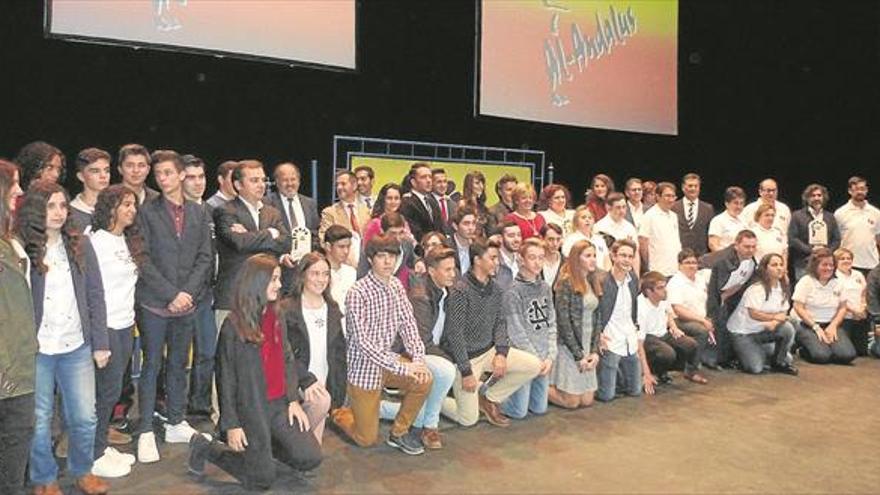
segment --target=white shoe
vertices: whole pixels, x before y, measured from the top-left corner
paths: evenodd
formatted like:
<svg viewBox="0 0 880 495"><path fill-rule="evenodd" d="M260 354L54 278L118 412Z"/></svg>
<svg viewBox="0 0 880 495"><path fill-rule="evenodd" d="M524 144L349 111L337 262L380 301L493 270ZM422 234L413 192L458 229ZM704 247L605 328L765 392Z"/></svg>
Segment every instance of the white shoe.
<svg viewBox="0 0 880 495"><path fill-rule="evenodd" d="M108 455L112 458L117 459L119 462L124 463L130 466L135 464L136 460L135 456L131 454L122 453L112 447L107 447L104 452L104 455Z"/></svg>
<svg viewBox="0 0 880 495"><path fill-rule="evenodd" d="M110 456L105 453L98 459L94 461L91 473L96 476L104 478L116 478L123 477L129 474L131 470L131 466L125 463L121 462L116 458Z"/></svg>
<svg viewBox="0 0 880 495"><path fill-rule="evenodd" d="M138 462L143 463L152 463L160 461L160 456L156 444L155 436L153 432L141 433L138 439L137 456Z"/></svg>
<svg viewBox="0 0 880 495"><path fill-rule="evenodd" d="M175 425L166 425L165 430L165 443L189 443L193 435L198 433L195 429L190 426L187 421L184 420Z"/></svg>

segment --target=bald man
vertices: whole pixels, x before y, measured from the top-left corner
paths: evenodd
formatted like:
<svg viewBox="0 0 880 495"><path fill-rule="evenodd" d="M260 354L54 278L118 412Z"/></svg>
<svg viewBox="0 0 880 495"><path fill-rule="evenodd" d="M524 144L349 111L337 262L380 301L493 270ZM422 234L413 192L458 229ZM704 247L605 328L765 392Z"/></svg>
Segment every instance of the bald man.
<svg viewBox="0 0 880 495"><path fill-rule="evenodd" d="M773 205L775 210L775 216L773 226L777 228L780 232L787 232L792 215L789 207L785 204L777 200L779 192L777 182L771 178L766 178L760 182L758 190L759 198L745 207L740 216L748 226L757 223L754 217L758 207L763 203Z"/></svg>

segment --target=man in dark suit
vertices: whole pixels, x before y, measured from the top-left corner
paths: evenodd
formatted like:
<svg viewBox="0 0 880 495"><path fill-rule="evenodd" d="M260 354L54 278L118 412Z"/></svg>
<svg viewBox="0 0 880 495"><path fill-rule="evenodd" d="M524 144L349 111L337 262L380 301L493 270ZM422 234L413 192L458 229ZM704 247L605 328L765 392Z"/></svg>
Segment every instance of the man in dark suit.
<svg viewBox="0 0 880 495"><path fill-rule="evenodd" d="M699 195L701 187L701 177L694 173L688 173L683 177L682 186L684 197L673 204L672 209L677 215L679 220L679 233L682 249L689 248L695 251L698 257L708 252L708 230L709 224L715 215L713 205L699 199Z"/></svg>
<svg viewBox="0 0 880 495"><path fill-rule="evenodd" d="M317 237L320 221L315 200L298 192L301 182L300 168L294 162L285 162L276 166L273 173L277 191L269 192L264 199L265 204L272 206L281 212L289 231L296 227L305 227L311 232L314 245L317 241Z"/></svg>
<svg viewBox="0 0 880 495"><path fill-rule="evenodd" d="M789 256L789 264L794 268L795 282L807 272L807 261L814 250L820 248L828 248L833 251L840 247L841 235L834 214L824 209L829 199L829 195L826 187L815 183L807 186L802 194L803 208L796 211L792 214L788 230Z"/></svg>
<svg viewBox="0 0 880 495"><path fill-rule="evenodd" d="M404 196L401 206L400 211L407 221L416 242L420 242L425 234L432 231L444 232L444 225L440 206L432 194L433 183L432 170L428 164L421 162L417 162L412 165L409 176L411 191Z"/></svg>
<svg viewBox="0 0 880 495"><path fill-rule="evenodd" d="M452 235L452 230L450 225L450 221L453 217L457 208L457 203L447 194L449 181L445 170L441 168L436 168L432 170L432 194L434 198L438 203L444 228L444 233L448 235Z"/></svg>
<svg viewBox="0 0 880 495"><path fill-rule="evenodd" d="M290 257L291 239L281 212L271 206L264 204L262 200L265 192L265 175L262 163L256 160L243 160L233 174L233 180L238 196L214 211L214 217L219 259L219 267L215 292L215 308L218 328L222 328L222 323L228 315L231 305L232 285L239 270L245 260L254 254L263 253L279 256L283 266L292 267L293 263Z"/></svg>
<svg viewBox="0 0 880 495"><path fill-rule="evenodd" d="M162 196L141 205L138 217L140 230L143 235L146 261L140 271L136 294L139 305L138 322L145 358L138 389L141 423L139 429L138 456L142 463L159 461L152 423L156 399L156 384L163 357L163 349L167 346L167 362L165 367L166 413L168 421L165 431L165 442L187 442L194 431L185 421L187 380L186 367L195 325L195 313L198 303L207 289L206 281L211 275L213 264L210 227L204 209L184 197L183 184L186 176L183 159L174 151L158 150L150 156L155 179L162 191Z"/></svg>

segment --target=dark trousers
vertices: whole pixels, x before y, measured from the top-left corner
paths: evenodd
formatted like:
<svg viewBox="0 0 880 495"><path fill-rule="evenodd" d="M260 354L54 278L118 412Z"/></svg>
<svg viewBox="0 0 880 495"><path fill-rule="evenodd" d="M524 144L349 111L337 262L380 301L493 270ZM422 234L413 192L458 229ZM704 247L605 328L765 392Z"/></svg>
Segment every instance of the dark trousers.
<svg viewBox="0 0 880 495"><path fill-rule="evenodd" d="M709 331L703 324L693 321L684 321L680 319L675 319L676 323L680 330L690 337L696 342L697 346L695 353L693 364L692 371L698 370L705 361L709 346Z"/></svg>
<svg viewBox="0 0 880 495"><path fill-rule="evenodd" d="M855 349L857 356L867 356L869 345L868 333L873 331L872 325L870 323L870 319L868 318L861 320L856 320L848 319L844 320L843 325L848 329L850 339Z"/></svg>
<svg viewBox="0 0 880 495"><path fill-rule="evenodd" d="M688 373L695 373L700 365L697 351L698 345L694 338L684 335L675 339L668 331L662 338L654 335L647 335L644 342L644 349L651 372L655 375L662 375L673 369L682 369Z"/></svg>
<svg viewBox="0 0 880 495"><path fill-rule="evenodd" d="M138 396L140 415L139 433L151 432L153 414L155 410L157 378L163 358L163 349L167 344L166 374L165 372L167 397L166 404L166 413L169 424L175 425L184 420L187 395L187 381L186 368L194 327L194 319L192 314L179 317L168 318L159 316L149 311L140 311L141 318L139 326L144 354L144 363L138 385Z"/></svg>
<svg viewBox="0 0 880 495"><path fill-rule="evenodd" d="M210 414L212 409L211 398L214 373L214 363L218 336L212 306L212 299L209 295L199 303L194 318L194 342L193 363L190 371L189 398L189 412L199 414Z"/></svg>
<svg viewBox="0 0 880 495"><path fill-rule="evenodd" d="M25 493L25 477L30 447L34 429L35 411L35 397L33 393L0 400L0 493L14 495Z"/></svg>
<svg viewBox="0 0 880 495"><path fill-rule="evenodd" d="M715 336L716 344L705 348L703 355L702 360L707 366L714 367L728 363L732 360L737 357L734 348L734 338L727 328L727 323L729 316L729 312L727 307L722 305L717 314L712 318L715 329Z"/></svg>
<svg viewBox="0 0 880 495"><path fill-rule="evenodd" d="M122 390L125 372L131 357L133 346L133 326L121 330L108 329L109 345L111 355L108 365L103 368L96 368L96 409L97 421L94 450L94 458L98 459L103 455L107 445L107 438L109 423L113 413L113 409Z"/></svg>
<svg viewBox="0 0 880 495"><path fill-rule="evenodd" d="M322 461L320 445L311 431L301 432L296 422L291 426L288 419L288 405L285 398L270 401L268 409L269 417L258 417L249 413L242 417L243 428L248 444L244 452L234 452L221 442L213 441L207 456L208 461L214 464L240 481L246 488L269 489L276 478L276 467L273 458L297 470L307 471L316 468Z"/></svg>
<svg viewBox="0 0 880 495"><path fill-rule="evenodd" d="M772 364L779 366L788 364L788 354L795 340L795 330L793 325L789 320L776 327L773 331L765 330L760 332L748 334L730 334L735 352L744 372L754 374L762 373L767 359L768 351L767 347L772 347Z"/></svg>
<svg viewBox="0 0 880 495"><path fill-rule="evenodd" d="M800 348L800 356L808 362L816 364L826 364L830 363L843 364L848 364L856 358L856 351L850 338L850 331L846 319L838 328L837 334L838 340L828 345L821 341L815 331L801 323L798 325L796 341ZM819 323L824 330L828 323Z"/></svg>

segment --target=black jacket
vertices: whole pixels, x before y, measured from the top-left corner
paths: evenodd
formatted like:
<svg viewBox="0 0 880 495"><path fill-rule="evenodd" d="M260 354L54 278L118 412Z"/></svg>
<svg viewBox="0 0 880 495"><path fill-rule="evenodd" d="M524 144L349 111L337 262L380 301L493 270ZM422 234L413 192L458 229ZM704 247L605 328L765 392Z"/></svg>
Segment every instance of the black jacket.
<svg viewBox="0 0 880 495"><path fill-rule="evenodd" d="M734 249L733 245L717 252L717 257L711 268L711 274L707 290L707 314L717 318L721 321L726 321L732 311L736 308L751 280L745 282L735 294L730 297L722 304L721 297L722 289L730 278L731 274L739 268L741 261ZM756 277L754 272L752 278Z"/></svg>
<svg viewBox="0 0 880 495"><path fill-rule="evenodd" d="M431 213L429 214L428 210L420 199L413 193L408 193L402 200L400 211L407 221L416 242L421 242L422 237L429 232L433 231L444 232L444 226L438 203L431 193L425 195L427 204L431 207Z"/></svg>
<svg viewBox="0 0 880 495"><path fill-rule="evenodd" d="M599 322L599 327L604 331L613 313L617 295L618 285L611 272L605 272L598 276L603 277L601 282L603 293L600 298L596 316ZM628 283L628 288L631 294L632 300L632 312L631 317L634 324L638 326L637 298L639 291L639 282L635 274L629 273L630 279ZM599 332L594 332L592 338L591 349L597 349L599 342Z"/></svg>
<svg viewBox="0 0 880 495"><path fill-rule="evenodd" d="M793 212L788 230L789 257L790 263L793 267L802 268L806 267L808 259L812 252L812 246L808 245L809 237L809 225L813 218L807 207ZM826 223L828 234L828 243L827 247L833 251L840 247L841 239L839 228L833 213L823 209L822 214L822 220Z"/></svg>
<svg viewBox="0 0 880 495"><path fill-rule="evenodd" d="M412 278L409 293L409 297L420 336L425 346L425 353L445 357L451 361L452 359L439 345L435 345L433 341L433 330L439 315L439 304L443 293L442 289L436 286L430 276L425 274ZM448 318L448 295L444 302L444 311Z"/></svg>
<svg viewBox="0 0 880 495"><path fill-rule="evenodd" d="M327 337L326 344L327 350L328 372L326 387L331 397L331 408L337 408L342 406L345 400L347 383L346 378L347 368L346 353L347 345L345 337L342 331L342 315L337 304L332 301L327 301ZM279 307L283 327L286 331L295 359L300 366L299 383L300 388L304 390L317 381L316 376L307 370L310 362L310 338L307 325L303 317L301 300L297 295L283 300Z"/></svg>
<svg viewBox="0 0 880 495"><path fill-rule="evenodd" d="M714 208L711 204L698 199L697 205L696 220L692 229L688 227L684 199L679 199L673 205L671 209L677 214L679 222L679 235L682 248L689 248L694 250L699 257L708 251L708 230L710 222L715 215Z"/></svg>
<svg viewBox="0 0 880 495"><path fill-rule="evenodd" d="M557 337L558 341L567 347L576 361L580 361L587 353L598 352L599 337L601 333L599 309L598 305L592 318L593 324L591 341L586 343L582 342L582 333L581 328L584 310L583 301L583 296L574 291L569 280L561 282L560 288L556 291L554 301L556 313Z"/></svg>
<svg viewBox="0 0 880 495"><path fill-rule="evenodd" d="M318 230L320 226L320 219L315 200L299 193L298 195L303 211L305 223L304 227L311 231L313 243L317 243L318 235ZM283 202L286 202L276 190L265 194L264 203L277 209L281 214L286 226L291 230L291 221L287 214L287 210Z"/></svg>

